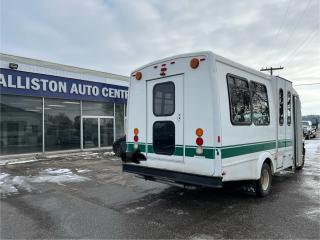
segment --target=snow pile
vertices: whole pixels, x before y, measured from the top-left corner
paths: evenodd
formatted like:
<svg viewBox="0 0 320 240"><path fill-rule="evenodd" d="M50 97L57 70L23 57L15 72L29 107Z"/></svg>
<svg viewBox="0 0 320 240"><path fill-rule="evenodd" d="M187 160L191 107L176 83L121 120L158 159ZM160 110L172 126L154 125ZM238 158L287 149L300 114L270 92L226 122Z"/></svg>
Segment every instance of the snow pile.
<svg viewBox="0 0 320 240"><path fill-rule="evenodd" d="M26 191L31 192L34 187L32 187L32 184L39 183L55 183L61 185L64 183L77 182L81 182L90 180L90 178L82 176L75 174L69 169L61 169L49 168L43 170L36 176L12 176L7 173L0 173L0 196L5 197L10 195L17 194L21 191ZM77 171L81 173L81 170ZM90 171L88 170L82 170L85 171Z"/></svg>
<svg viewBox="0 0 320 240"><path fill-rule="evenodd" d="M18 192L17 188L10 183L10 181L7 181L10 179L10 175L6 173L0 173L0 196L4 196L10 194L14 194L18 193Z"/></svg>

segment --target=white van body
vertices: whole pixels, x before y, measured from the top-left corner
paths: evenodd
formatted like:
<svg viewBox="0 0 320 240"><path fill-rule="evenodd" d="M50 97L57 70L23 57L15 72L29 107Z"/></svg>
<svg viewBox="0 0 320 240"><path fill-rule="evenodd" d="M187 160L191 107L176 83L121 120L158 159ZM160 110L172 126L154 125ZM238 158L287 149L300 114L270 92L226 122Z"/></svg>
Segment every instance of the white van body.
<svg viewBox="0 0 320 240"><path fill-rule="evenodd" d="M229 181L252 180L260 179L262 164L267 162L273 174L289 167L298 167L304 164L303 152L300 102L298 94L293 88L291 82L280 77L269 76L209 52L199 52L175 56L150 63L132 72L130 80L127 119L127 156L123 157L123 170L143 176L147 179L213 187L221 187L223 182ZM255 96L257 106L253 106L252 100L251 84L261 91L266 91L267 103L260 99L258 91ZM251 106L244 106L239 114L239 105L236 100L237 96L243 96L247 104L250 98ZM196 142L197 136L196 131L199 127L203 130L202 140L204 144L198 146ZM130 160L134 152L140 152L140 158L135 163ZM249 86L250 96L247 90L237 89L237 83ZM198 59L198 67L192 68L190 64L191 59ZM282 110L279 109L280 103L279 99L280 89L282 90ZM142 75L140 80L135 79L137 74ZM234 93L230 100L229 91ZM242 95L234 94L238 90ZM264 112L259 115L259 108ZM166 145L166 137L170 145ZM264 123L260 126L258 120ZM280 117L279 111L283 112Z"/></svg>

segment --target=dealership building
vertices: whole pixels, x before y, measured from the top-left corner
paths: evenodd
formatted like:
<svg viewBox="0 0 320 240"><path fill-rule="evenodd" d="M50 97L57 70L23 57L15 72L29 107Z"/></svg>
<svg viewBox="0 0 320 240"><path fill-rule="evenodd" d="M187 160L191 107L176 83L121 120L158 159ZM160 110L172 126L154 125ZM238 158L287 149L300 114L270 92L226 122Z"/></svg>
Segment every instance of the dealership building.
<svg viewBox="0 0 320 240"><path fill-rule="evenodd" d="M0 156L7 156L22 154L44 154L60 152L105 149L110 149L114 140L125 134L126 114L126 105L128 94L128 77L104 72L75 67L38 60L5 54L0 54Z"/></svg>

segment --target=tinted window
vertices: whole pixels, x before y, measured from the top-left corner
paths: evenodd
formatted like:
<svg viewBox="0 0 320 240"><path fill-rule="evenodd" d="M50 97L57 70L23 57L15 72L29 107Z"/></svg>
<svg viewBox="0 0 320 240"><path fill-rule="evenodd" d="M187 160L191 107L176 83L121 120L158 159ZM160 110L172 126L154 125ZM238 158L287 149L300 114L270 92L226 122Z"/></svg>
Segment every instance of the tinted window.
<svg viewBox="0 0 320 240"><path fill-rule="evenodd" d="M74 149L80 148L80 101L75 101L55 99L50 99L44 98L44 110L45 132L45 151L57 150Z"/></svg>
<svg viewBox="0 0 320 240"><path fill-rule="evenodd" d="M114 138L114 128L113 123L114 123L112 118L101 118L100 121L100 143L101 147L109 146L113 146L112 145L115 139Z"/></svg>
<svg viewBox="0 0 320 240"><path fill-rule="evenodd" d="M282 125L283 125L284 119L284 104L283 89L280 89L279 92L279 124Z"/></svg>
<svg viewBox="0 0 320 240"><path fill-rule="evenodd" d="M175 150L175 126L173 122L169 121L158 121L154 123L153 128L153 144L154 152L158 154L169 155L170 155L174 154Z"/></svg>
<svg viewBox="0 0 320 240"><path fill-rule="evenodd" d="M124 130L125 108L124 110L125 106L124 104L115 104L115 116L116 134L116 139L120 138L120 137L124 136L125 132Z"/></svg>
<svg viewBox="0 0 320 240"><path fill-rule="evenodd" d="M287 94L287 125L291 125L291 92L288 91Z"/></svg>
<svg viewBox="0 0 320 240"><path fill-rule="evenodd" d="M242 78L239 78L235 76L231 75L227 75L228 88L229 92L230 115L231 120L232 124L237 125L250 125L252 120L251 119L251 103L249 85L247 80Z"/></svg>
<svg viewBox="0 0 320 240"><path fill-rule="evenodd" d="M114 105L113 103L105 102L106 103L100 102L91 102L83 101L82 104L82 109L83 115L88 116L114 116Z"/></svg>
<svg viewBox="0 0 320 240"><path fill-rule="evenodd" d="M5 154L12 154L36 152L41 152L42 150L42 98L8 95L0 95L0 155Z"/></svg>
<svg viewBox="0 0 320 240"><path fill-rule="evenodd" d="M156 84L153 89L153 109L154 115L159 116L169 116L173 114L175 110L174 108L175 104L175 86L173 82L166 82L164 83Z"/></svg>
<svg viewBox="0 0 320 240"><path fill-rule="evenodd" d="M270 122L268 99L267 90L265 85L255 82L251 81L250 84L252 102L253 114L253 121L255 125L268 125Z"/></svg>

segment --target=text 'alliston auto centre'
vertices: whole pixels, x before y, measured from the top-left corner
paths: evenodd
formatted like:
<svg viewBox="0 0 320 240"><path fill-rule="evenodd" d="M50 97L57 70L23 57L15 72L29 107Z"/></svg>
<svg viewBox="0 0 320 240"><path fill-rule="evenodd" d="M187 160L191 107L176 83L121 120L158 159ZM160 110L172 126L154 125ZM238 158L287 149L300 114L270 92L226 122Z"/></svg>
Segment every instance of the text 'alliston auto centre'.
<svg viewBox="0 0 320 240"><path fill-rule="evenodd" d="M128 94L128 77L97 71L69 66L38 60L4 54L0 54L0 155L4 156L20 154L35 154L62 151L71 151L110 148L114 140L125 134L126 111L126 105Z"/></svg>

